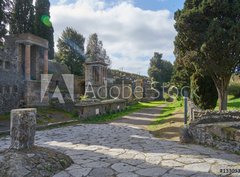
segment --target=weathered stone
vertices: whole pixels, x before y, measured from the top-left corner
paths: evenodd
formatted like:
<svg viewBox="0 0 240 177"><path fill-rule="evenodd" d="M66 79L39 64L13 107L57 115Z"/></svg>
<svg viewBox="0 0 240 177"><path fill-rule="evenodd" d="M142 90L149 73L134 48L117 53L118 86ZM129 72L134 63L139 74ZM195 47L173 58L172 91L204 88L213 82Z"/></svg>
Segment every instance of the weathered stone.
<svg viewBox="0 0 240 177"><path fill-rule="evenodd" d="M114 175L114 171L108 168L96 168L92 170L89 174L89 176L94 177L112 177Z"/></svg>
<svg viewBox="0 0 240 177"><path fill-rule="evenodd" d="M118 172L129 172L137 170L138 168L135 167L124 163L117 163L113 165L112 164L111 168Z"/></svg>
<svg viewBox="0 0 240 177"><path fill-rule="evenodd" d="M165 160L161 162L162 167L163 166L172 167L179 167L185 165L182 163L178 162L174 160Z"/></svg>
<svg viewBox="0 0 240 177"><path fill-rule="evenodd" d="M143 169L136 171L136 173L143 176L147 176L151 177L156 176L160 176L166 173L168 169L164 168L150 168L146 169Z"/></svg>
<svg viewBox="0 0 240 177"><path fill-rule="evenodd" d="M29 177L36 176L52 176L62 170L64 170L71 165L72 161L69 157L55 150L37 147L35 147L25 152L26 151L21 151L9 150L1 154L0 155L0 156L4 156L4 158L2 162L0 162L0 177L23 176ZM35 154L33 155L29 157L29 154Z"/></svg>
<svg viewBox="0 0 240 177"><path fill-rule="evenodd" d="M122 173L116 176L119 177L137 177L139 176L133 173Z"/></svg>
<svg viewBox="0 0 240 177"><path fill-rule="evenodd" d="M53 176L54 177L70 177L70 174L66 173L68 172L63 171Z"/></svg>
<svg viewBox="0 0 240 177"><path fill-rule="evenodd" d="M193 164L184 166L184 169L188 169L189 170L190 168L191 171L202 172L209 172L211 166L209 165L211 164L203 163L196 163L198 164Z"/></svg>
<svg viewBox="0 0 240 177"><path fill-rule="evenodd" d="M106 167L110 165L109 163L101 162L89 162L91 163L82 164L83 167L93 168L97 168Z"/></svg>
<svg viewBox="0 0 240 177"><path fill-rule="evenodd" d="M77 169L73 169L68 171L69 173L70 174L74 177L78 177L87 176L92 169L93 168L79 168Z"/></svg>
<svg viewBox="0 0 240 177"><path fill-rule="evenodd" d="M185 164L200 163L205 161L203 159L195 158L194 159L194 155L192 158L188 157L189 158L182 157L175 160L177 161Z"/></svg>
<svg viewBox="0 0 240 177"><path fill-rule="evenodd" d="M22 149L29 149L33 147L34 146L34 142L36 125L36 116L37 110L35 109L17 109L11 111L11 128L10 132L11 138L11 144L10 148L19 150Z"/></svg>

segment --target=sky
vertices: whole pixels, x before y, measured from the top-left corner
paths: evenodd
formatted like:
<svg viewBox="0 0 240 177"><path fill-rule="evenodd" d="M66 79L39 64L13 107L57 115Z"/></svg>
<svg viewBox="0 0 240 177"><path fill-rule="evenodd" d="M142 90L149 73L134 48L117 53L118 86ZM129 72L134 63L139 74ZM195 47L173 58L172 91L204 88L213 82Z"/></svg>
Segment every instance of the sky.
<svg viewBox="0 0 240 177"><path fill-rule="evenodd" d="M150 60L155 52L163 53L163 59L173 62L175 59L173 52L174 48L173 42L176 35L176 32L174 28L174 11L183 8L184 0L50 0L51 4L51 18L54 28L55 45L57 44L57 40L61 35L62 31L67 27L73 27L86 38L86 44L90 34L97 33L112 61L111 68L139 74L143 75L147 75Z"/></svg>

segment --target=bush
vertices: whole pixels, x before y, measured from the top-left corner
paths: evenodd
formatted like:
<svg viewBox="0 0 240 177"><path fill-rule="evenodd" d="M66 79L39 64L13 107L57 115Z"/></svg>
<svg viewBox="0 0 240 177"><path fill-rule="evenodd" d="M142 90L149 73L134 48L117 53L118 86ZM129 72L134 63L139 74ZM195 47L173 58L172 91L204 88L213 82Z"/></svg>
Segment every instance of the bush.
<svg viewBox="0 0 240 177"><path fill-rule="evenodd" d="M205 110L206 109L213 109L215 108L217 104L218 96L217 90L213 81L211 77L209 76L204 76L203 74L199 73L194 73L191 78L191 98L192 98L194 103L200 108Z"/></svg>
<svg viewBox="0 0 240 177"><path fill-rule="evenodd" d="M235 98L239 98L240 96L240 83L234 82L230 83L230 84L228 88L228 93L229 95L233 95Z"/></svg>

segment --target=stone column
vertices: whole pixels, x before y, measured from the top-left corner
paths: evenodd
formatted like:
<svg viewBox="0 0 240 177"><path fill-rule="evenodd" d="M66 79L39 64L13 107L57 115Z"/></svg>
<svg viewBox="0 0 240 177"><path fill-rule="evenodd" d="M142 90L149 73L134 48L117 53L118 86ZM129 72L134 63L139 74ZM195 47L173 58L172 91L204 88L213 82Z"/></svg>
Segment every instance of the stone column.
<svg viewBox="0 0 240 177"><path fill-rule="evenodd" d="M18 44L18 72L21 77L22 77L22 45L20 44Z"/></svg>
<svg viewBox="0 0 240 177"><path fill-rule="evenodd" d="M40 61L40 57L39 50L40 52L39 48L41 47L37 47L35 51L36 57L36 80L40 80L41 79L40 68L39 69L40 63L39 65Z"/></svg>
<svg viewBox="0 0 240 177"><path fill-rule="evenodd" d="M16 109L11 111L11 119L10 128L11 144L10 149L14 149L18 150L23 149L29 149L33 147L34 145L34 141L36 125L36 116L37 110L33 108L29 108L31 109Z"/></svg>
<svg viewBox="0 0 240 177"><path fill-rule="evenodd" d="M44 69L43 72L44 70L43 74L48 74L48 51L46 48L44 51Z"/></svg>
<svg viewBox="0 0 240 177"><path fill-rule="evenodd" d="M31 46L30 44L26 44L25 47L25 80L31 80Z"/></svg>

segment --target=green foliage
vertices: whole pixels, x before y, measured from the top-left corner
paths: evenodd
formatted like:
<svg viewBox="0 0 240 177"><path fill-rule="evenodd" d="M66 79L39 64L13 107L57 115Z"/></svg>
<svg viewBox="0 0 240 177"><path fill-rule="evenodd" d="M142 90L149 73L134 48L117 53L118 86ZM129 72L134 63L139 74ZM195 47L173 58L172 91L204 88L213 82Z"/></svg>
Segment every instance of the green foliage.
<svg viewBox="0 0 240 177"><path fill-rule="evenodd" d="M33 27L34 25L34 11L33 0L15 0L13 5L13 9L10 21L10 33L14 34L25 33L33 33L34 31Z"/></svg>
<svg viewBox="0 0 240 177"><path fill-rule="evenodd" d="M11 7L11 2L7 0L1 0L0 3L0 47L4 46L3 45L4 40L3 39L5 36L7 32L6 26L8 21L9 16L9 14L10 16L9 11Z"/></svg>
<svg viewBox="0 0 240 177"><path fill-rule="evenodd" d="M106 51L103 47L103 45L102 41L99 40L97 34L95 33L91 35L90 36L88 41L86 55L87 61L91 62L94 61L101 61L110 65L111 63L109 56L108 56Z"/></svg>
<svg viewBox="0 0 240 177"><path fill-rule="evenodd" d="M240 110L240 98L231 98L233 99L229 99L228 104L228 109L231 110Z"/></svg>
<svg viewBox="0 0 240 177"><path fill-rule="evenodd" d="M168 61L162 59L162 54L156 52L155 51L154 56L150 61L150 68L148 70L148 74L152 79L153 77L153 81L158 82L158 85L161 86L164 84L162 83L168 83L171 79L173 71L173 67L171 63Z"/></svg>
<svg viewBox="0 0 240 177"><path fill-rule="evenodd" d="M177 59L174 63L173 70L173 74L171 79L171 83L178 88L181 89L184 87L188 86L189 88L190 84L190 78L192 73L181 63L181 60Z"/></svg>
<svg viewBox="0 0 240 177"><path fill-rule="evenodd" d="M218 98L218 94L214 83L210 76L205 76L200 73L194 73L191 78L191 97L194 102L199 108L204 109L213 109L216 107Z"/></svg>
<svg viewBox="0 0 240 177"><path fill-rule="evenodd" d="M239 14L240 8L240 1L238 0L187 0L183 9L176 12L175 17L176 22L175 27L178 33L175 42L175 52L176 58L187 58L187 64L194 66L191 68L197 67L204 69L206 73L212 77L217 88L220 102L220 110L226 109L227 104L227 89L230 78L236 67L239 63L240 47L239 42L240 38L240 34L239 30L240 26Z"/></svg>
<svg viewBox="0 0 240 177"><path fill-rule="evenodd" d="M79 99L82 101L89 99L88 98L88 96L86 95L81 95Z"/></svg>
<svg viewBox="0 0 240 177"><path fill-rule="evenodd" d="M58 40L58 44L57 45L58 49L58 53L56 55L56 60L67 65L67 66L71 72L72 73L76 75L83 76L84 72L83 63L85 62L84 49L85 38L73 28L67 27L63 32L61 36Z"/></svg>
<svg viewBox="0 0 240 177"><path fill-rule="evenodd" d="M233 95L235 98L239 98L240 96L240 83L235 82L231 82L229 85L228 89L228 93L229 95Z"/></svg>
<svg viewBox="0 0 240 177"><path fill-rule="evenodd" d="M49 59L53 59L54 57L54 35L53 37L54 30L52 24L50 20L50 14L49 10L50 8L50 4L49 0L36 0L35 5L35 13L34 30L34 34L43 38L49 41Z"/></svg>

